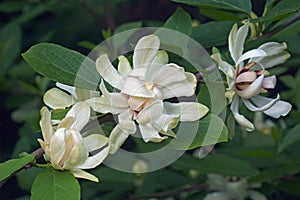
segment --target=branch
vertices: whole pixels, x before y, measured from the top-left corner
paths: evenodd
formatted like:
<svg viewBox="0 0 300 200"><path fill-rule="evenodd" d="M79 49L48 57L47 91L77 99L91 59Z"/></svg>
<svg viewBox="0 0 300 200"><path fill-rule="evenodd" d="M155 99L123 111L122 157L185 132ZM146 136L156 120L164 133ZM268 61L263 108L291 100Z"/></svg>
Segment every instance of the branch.
<svg viewBox="0 0 300 200"><path fill-rule="evenodd" d="M256 39L261 38L268 38L274 35L284 29L288 26L296 22L300 19L300 11L298 11L296 15L288 20L284 23L275 29L261 36L256 38Z"/></svg>
<svg viewBox="0 0 300 200"><path fill-rule="evenodd" d="M26 165L22 168L13 172L12 174L5 179L1 181L0 182L0 188L11 178L17 174L19 172L25 169L28 169L32 167L33 165L33 163L30 163ZM40 158L43 154L44 152L42 148L39 148L35 150L30 154L33 155L34 155L35 159L36 159Z"/></svg>

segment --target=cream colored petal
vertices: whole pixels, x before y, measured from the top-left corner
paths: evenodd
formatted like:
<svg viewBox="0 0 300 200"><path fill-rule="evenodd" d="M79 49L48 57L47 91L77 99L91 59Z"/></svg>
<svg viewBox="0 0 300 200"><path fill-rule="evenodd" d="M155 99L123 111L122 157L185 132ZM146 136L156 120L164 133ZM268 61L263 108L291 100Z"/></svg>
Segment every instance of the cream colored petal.
<svg viewBox="0 0 300 200"><path fill-rule="evenodd" d="M241 73L236 79L236 83L251 82L253 82L256 78L257 76L255 71L249 71L247 72Z"/></svg>
<svg viewBox="0 0 300 200"><path fill-rule="evenodd" d="M278 101L272 106L268 109L263 112L266 114L274 118L278 118L282 116L286 116L291 110L292 107L290 103L283 101L279 100L281 101ZM260 96L258 96L252 99L252 100L256 105L260 107L265 105L274 100L266 97Z"/></svg>
<svg viewBox="0 0 300 200"><path fill-rule="evenodd" d="M265 69L272 68L272 67L283 63L287 61L291 56L288 52L284 51L284 52L279 53L275 55L263 57L255 59L255 62L258 62L263 65Z"/></svg>
<svg viewBox="0 0 300 200"><path fill-rule="evenodd" d="M274 74L273 76L267 77L264 78L263 83L263 88L268 89L274 89L276 85L277 82L276 77Z"/></svg>
<svg viewBox="0 0 300 200"><path fill-rule="evenodd" d="M152 63L163 64L163 65L168 63L169 61L169 57L166 51L162 50L159 50L157 53L157 54L153 60Z"/></svg>
<svg viewBox="0 0 300 200"><path fill-rule="evenodd" d="M46 105L53 109L64 109L74 104L75 103L75 99L70 95L69 95L62 91L56 88L52 88L45 93L43 97L43 100Z"/></svg>
<svg viewBox="0 0 300 200"><path fill-rule="evenodd" d="M163 86L157 86L159 90L161 93L162 99L166 99L174 97L192 96L195 92L196 83L196 79L194 75L192 73L192 76L186 76L187 78L186 80L175 82L171 84Z"/></svg>
<svg viewBox="0 0 300 200"><path fill-rule="evenodd" d="M110 148L109 153L112 154L116 153L119 148L121 147L128 137L129 135L128 131L124 130L118 125L112 130L112 131L109 137L109 146Z"/></svg>
<svg viewBox="0 0 300 200"><path fill-rule="evenodd" d="M255 129L253 124L247 119L243 115L239 114L239 98L238 96L234 96L233 100L231 104L230 108L236 121L242 126L246 128L247 131L253 131Z"/></svg>
<svg viewBox="0 0 300 200"><path fill-rule="evenodd" d="M200 119L206 115L208 113L209 109L204 105L200 103L194 102L184 102L176 103L164 102L164 107L167 113L170 114L179 115L180 117L180 121L195 121Z"/></svg>
<svg viewBox="0 0 300 200"><path fill-rule="evenodd" d="M79 102L73 105L73 106L66 115L66 117L70 117L68 116L74 117L74 122L70 128L79 131L87 124L90 118L90 107L88 103L84 102Z"/></svg>
<svg viewBox="0 0 300 200"><path fill-rule="evenodd" d="M56 81L56 86L61 89L71 94L74 98L75 99L77 100L77 95L75 89L75 87L73 86L71 86L57 82Z"/></svg>
<svg viewBox="0 0 300 200"><path fill-rule="evenodd" d="M108 142L109 141L107 137L99 134L93 134L83 138L83 141L84 145L89 153L90 152L91 152L101 148L105 146Z"/></svg>
<svg viewBox="0 0 300 200"><path fill-rule="evenodd" d="M179 115L175 115L163 114L152 124L155 129L160 131L161 132L167 132L167 131L176 127L180 118Z"/></svg>
<svg viewBox="0 0 300 200"><path fill-rule="evenodd" d="M119 62L118 65L118 72L123 76L125 76L129 74L132 70L131 66L128 60L125 56L122 55L118 57Z"/></svg>
<svg viewBox="0 0 300 200"><path fill-rule="evenodd" d="M152 62L156 55L160 45L160 41L158 37L154 35L149 35L140 39L137 44L134 50L133 59L133 64L134 68L141 67L145 67L147 68L151 62Z"/></svg>
<svg viewBox="0 0 300 200"><path fill-rule="evenodd" d="M279 101L280 97L279 95L274 99L268 98L264 100L266 101L262 102L266 104L260 104L259 108L258 106L257 108L256 105L254 105L251 101L255 102L259 101L261 96L258 95L258 96L252 98L248 100L249 99L243 99L244 104L245 104L248 109L254 112L263 111L267 110L272 107L275 103Z"/></svg>
<svg viewBox="0 0 300 200"><path fill-rule="evenodd" d="M63 165L63 168L66 169L71 169L83 163L87 160L88 156L88 153L84 146L81 144L75 144L69 153L69 154L66 160Z"/></svg>
<svg viewBox="0 0 300 200"><path fill-rule="evenodd" d="M99 97L100 96L100 92L99 91L95 91L79 88L75 88L76 93L78 97L78 100L76 101L84 101L91 98L95 97Z"/></svg>
<svg viewBox="0 0 300 200"><path fill-rule="evenodd" d="M178 82L186 79L184 68L178 66L178 65L172 63L170 64L169 64L162 66L158 72L157 72L153 81L154 82L159 85L163 86L170 85L175 82Z"/></svg>
<svg viewBox="0 0 300 200"><path fill-rule="evenodd" d="M154 100L150 105L146 107L142 110L140 111L136 117L136 121L140 124L151 123L155 121L159 118L163 111L163 104L162 100Z"/></svg>
<svg viewBox="0 0 300 200"><path fill-rule="evenodd" d="M107 113L118 114L129 108L123 107L119 107L111 105L111 104L108 100L108 99L103 96L101 97L97 97L86 100L86 101L94 111L101 113Z"/></svg>
<svg viewBox="0 0 300 200"><path fill-rule="evenodd" d="M120 93L114 92L110 93L106 88L103 82L101 82L100 87L100 89L110 104L111 105L114 107L122 107L127 108L128 106L128 98L124 95Z"/></svg>
<svg viewBox="0 0 300 200"><path fill-rule="evenodd" d="M51 139L50 148L50 157L52 166L57 169L60 169L60 162L63 157L65 153L66 146L65 137L65 130L63 127L62 129L58 129L53 135Z"/></svg>
<svg viewBox="0 0 300 200"><path fill-rule="evenodd" d="M132 121L133 116L134 112L133 110L129 109L126 110L120 114L118 116L119 121Z"/></svg>
<svg viewBox="0 0 300 200"><path fill-rule="evenodd" d="M249 86L245 89L240 91L241 90L236 90L236 93L241 97L245 99L248 99L253 97L261 93L262 86L263 84L264 76L262 75L260 76Z"/></svg>
<svg viewBox="0 0 300 200"><path fill-rule="evenodd" d="M249 22L238 29L237 28L237 24L235 24L230 32L228 40L229 45L229 49L231 56L235 62L235 63L239 63L238 60L242 55L244 48L244 43L247 36L249 27Z"/></svg>
<svg viewBox="0 0 300 200"><path fill-rule="evenodd" d="M259 57L263 57L268 55L262 50L258 49L252 49L254 50L250 50L246 52L242 55L241 55L236 62L236 66L237 65L239 64L245 60L250 59L248 58Z"/></svg>
<svg viewBox="0 0 300 200"><path fill-rule="evenodd" d="M128 121L120 120L119 123L119 127L123 130L128 132L128 134L134 134L136 131L136 123L135 125L134 121Z"/></svg>
<svg viewBox="0 0 300 200"><path fill-rule="evenodd" d="M101 55L96 61L96 68L102 78L115 88L120 89L120 85L121 87L124 83L124 81L122 77L114 67L111 63L106 53L105 55Z"/></svg>
<svg viewBox="0 0 300 200"><path fill-rule="evenodd" d="M249 193L249 197L253 200L267 200L267 197L263 195L263 194L253 190L250 190Z"/></svg>
<svg viewBox="0 0 300 200"><path fill-rule="evenodd" d="M61 121L60 121L57 127L57 129L62 128L64 128L69 129L72 125L74 122L74 117L68 116L70 117L66 117Z"/></svg>
<svg viewBox="0 0 300 200"><path fill-rule="evenodd" d="M127 94L127 95L139 97L152 98L155 96L152 91L146 88L145 82L135 77L128 77L125 82L124 85L124 86L121 91L123 94Z"/></svg>
<svg viewBox="0 0 300 200"><path fill-rule="evenodd" d="M47 108L46 107L42 107L41 111L40 109L41 119L39 123L41 128L41 129L44 140L44 142L49 144L54 131L53 130L51 123L51 114Z"/></svg>
<svg viewBox="0 0 300 200"><path fill-rule="evenodd" d="M226 62L222 60L221 55L222 54L216 53L218 54L214 54L211 56L212 58L217 64L220 70L227 76L231 78L233 78L235 74L235 70L234 69L231 65Z"/></svg>
<svg viewBox="0 0 300 200"><path fill-rule="evenodd" d="M96 182L99 182L98 178L95 176L80 169L71 169L70 172L77 178L81 178Z"/></svg>
<svg viewBox="0 0 300 200"><path fill-rule="evenodd" d="M142 125L140 123L139 127L142 137L145 142L150 142L148 141L155 142L160 142L168 137L165 136L161 137L158 133L158 131L150 124L148 124Z"/></svg>
<svg viewBox="0 0 300 200"><path fill-rule="evenodd" d="M92 156L88 157L85 162L75 167L82 169L91 169L96 167L102 163L104 159L108 156L110 148L109 146L108 146L104 148L99 152L97 153Z"/></svg>

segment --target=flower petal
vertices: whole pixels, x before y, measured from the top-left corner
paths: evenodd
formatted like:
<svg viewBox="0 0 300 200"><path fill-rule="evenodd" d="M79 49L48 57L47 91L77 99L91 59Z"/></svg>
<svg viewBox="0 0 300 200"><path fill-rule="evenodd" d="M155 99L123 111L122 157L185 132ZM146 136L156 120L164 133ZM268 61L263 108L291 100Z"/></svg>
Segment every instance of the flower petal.
<svg viewBox="0 0 300 200"><path fill-rule="evenodd" d="M146 107L142 110L140 111L136 117L136 121L140 124L151 123L155 121L159 118L163 111L163 104L162 100L158 100L160 99L153 101L150 105Z"/></svg>
<svg viewBox="0 0 300 200"><path fill-rule="evenodd" d="M277 101L273 106L263 112L266 114L274 118L278 118L281 116L285 116L290 112L292 107L290 103L283 101L279 100L281 101ZM269 102L273 100L269 98L261 96L258 96L255 98L251 100L258 106L262 106L265 105Z"/></svg>
<svg viewBox="0 0 300 200"><path fill-rule="evenodd" d="M100 92L99 91L95 91L79 88L75 88L75 91L78 97L77 96L77 101L84 101L91 98L95 97L99 97L100 96Z"/></svg>
<svg viewBox="0 0 300 200"><path fill-rule="evenodd" d="M236 79L236 83L251 82L255 81L255 80L257 76L255 71L249 71L242 73L238 75Z"/></svg>
<svg viewBox="0 0 300 200"><path fill-rule="evenodd" d="M101 82L100 85L100 89L105 97L106 97L110 104L113 106L117 105L117 107L124 107L124 108L128 107L128 98L124 95L120 93L112 92L114 93L109 93L105 86L103 82Z"/></svg>
<svg viewBox="0 0 300 200"><path fill-rule="evenodd" d="M64 128L69 129L72 125L74 122L74 117L68 116L70 117L66 117L61 121L60 121L57 127L57 129L62 128Z"/></svg>
<svg viewBox="0 0 300 200"><path fill-rule="evenodd" d="M70 95L69 95L62 91L57 88L52 88L45 93L43 97L43 100L46 105L53 109L64 109L74 104L76 100Z"/></svg>
<svg viewBox="0 0 300 200"><path fill-rule="evenodd" d="M263 83L263 88L268 89L274 89L276 85L277 79L276 81L276 76L275 75L268 77L264 78Z"/></svg>
<svg viewBox="0 0 300 200"><path fill-rule="evenodd" d="M155 75L155 77L153 81L154 82L159 85L166 86L164 85L169 85L175 82L181 81L186 79L184 68L178 66L178 65L171 63L169 64L163 65Z"/></svg>
<svg viewBox="0 0 300 200"><path fill-rule="evenodd" d="M118 114L128 109L125 107L119 107L111 105L111 104L108 100L108 99L103 96L101 97L95 97L87 100L84 102L87 102L94 111L102 113L107 113Z"/></svg>
<svg viewBox="0 0 300 200"><path fill-rule="evenodd" d="M76 93L75 90L76 88L73 86L71 86L57 82L56 81L56 86L61 89L69 93L77 100L77 98L78 98Z"/></svg>
<svg viewBox="0 0 300 200"><path fill-rule="evenodd" d="M153 92L151 90L147 89L145 85L145 81L143 81L135 77L128 77L125 82L124 85L124 86L121 91L123 93L131 96L142 97L148 98L152 98L155 96Z"/></svg>
<svg viewBox="0 0 300 200"><path fill-rule="evenodd" d="M133 59L133 64L134 68L141 67L145 67L146 69L153 60L156 55L160 45L160 41L158 37L154 35L150 35L144 37L139 40L134 50Z"/></svg>
<svg viewBox="0 0 300 200"><path fill-rule="evenodd" d="M91 174L80 169L71 169L70 172L77 178L81 178L96 182L99 182L98 178L95 176Z"/></svg>
<svg viewBox="0 0 300 200"><path fill-rule="evenodd" d="M161 132L167 132L167 131L176 127L178 123L180 117L178 116L180 115L175 115L163 114L151 125Z"/></svg>
<svg viewBox="0 0 300 200"><path fill-rule="evenodd" d="M291 57L291 55L287 52L285 51L283 52L275 55L264 57L263 56L261 60L257 60L257 62L261 63L264 67L266 69L271 68L276 65L282 64L283 63Z"/></svg>
<svg viewBox="0 0 300 200"><path fill-rule="evenodd" d="M244 115L239 114L239 98L238 96L234 96L233 100L231 104L230 108L236 121L242 126L246 128L247 131L253 131L255 129L253 124L247 119L243 116Z"/></svg>
<svg viewBox="0 0 300 200"><path fill-rule="evenodd" d="M250 50L246 52L242 55L239 58L236 62L236 65L240 64L243 61L250 58L256 57L260 57L267 56L267 55L263 50L257 49L252 49L254 50Z"/></svg>
<svg viewBox="0 0 300 200"><path fill-rule="evenodd" d="M184 102L176 103L164 102L164 107L167 113L170 114L179 115L180 117L180 121L194 121L198 120L203 117L208 113L209 109L204 105L200 103L194 102Z"/></svg>
<svg viewBox="0 0 300 200"><path fill-rule="evenodd" d="M165 139L168 137L166 136L161 137L158 133L158 131L150 124L148 124L142 125L140 123L139 127L143 140L146 142L152 141L153 142L160 142Z"/></svg>
<svg viewBox="0 0 300 200"><path fill-rule="evenodd" d="M118 70L121 75L124 76L128 75L132 70L131 66L128 60L125 56L122 55L118 57L119 62L118 65Z"/></svg>
<svg viewBox="0 0 300 200"><path fill-rule="evenodd" d="M128 131L121 128L120 125L117 125L112 131L109 137L109 144L110 148L109 153L112 154L116 153L117 151L122 145L125 142L129 135Z"/></svg>
<svg viewBox="0 0 300 200"><path fill-rule="evenodd" d="M93 134L83 138L83 141L84 145L86 148L88 152L92 152L93 151L101 148L105 146L108 142L108 138L102 135L98 134Z"/></svg>
<svg viewBox="0 0 300 200"><path fill-rule="evenodd" d="M50 157L52 166L56 169L62 169L62 167L60 164L60 162L63 157L65 153L66 146L65 139L65 129L64 128L56 130L51 139L50 148Z"/></svg>
<svg viewBox="0 0 300 200"><path fill-rule="evenodd" d="M54 131L53 130L51 123L51 114L47 108L46 107L42 107L41 112L40 110L41 115L41 119L39 123L41 128L42 133L44 140L44 141L46 144L50 144L50 141Z"/></svg>
<svg viewBox="0 0 300 200"><path fill-rule="evenodd" d="M267 200L266 196L263 195L263 194L253 190L249 190L248 194L249 192L249 197L253 200Z"/></svg>
<svg viewBox="0 0 300 200"><path fill-rule="evenodd" d="M221 192L214 192L207 194L204 198L203 200L230 200L231 198L227 193Z"/></svg>
<svg viewBox="0 0 300 200"><path fill-rule="evenodd" d="M244 49L244 43L247 36L248 31L249 27L249 22L238 29L236 24L235 23L230 32L228 40L229 45L229 49L231 56L237 65L237 62L240 57L241 57Z"/></svg>
<svg viewBox="0 0 300 200"><path fill-rule="evenodd" d="M257 95L259 96L256 96L250 99L243 99L243 101L247 108L252 111L255 112L268 110L271 107L277 102L278 102L280 98L279 94L275 99L268 98L262 103L266 103L265 104L261 105L260 103L261 107L257 107L250 102L251 99L254 102L262 102L260 101L261 97L260 99L261 96Z"/></svg>
<svg viewBox="0 0 300 200"><path fill-rule="evenodd" d="M68 117L70 116L74 118L74 122L70 128L79 131L86 125L90 118L90 107L88 103L84 102L79 102L73 105L73 106L66 115L66 117Z"/></svg>
<svg viewBox="0 0 300 200"><path fill-rule="evenodd" d="M124 83L124 81L122 77L114 67L111 63L106 53L105 55L101 55L96 61L96 68L102 78L115 88L120 89L120 85L121 87Z"/></svg>
<svg viewBox="0 0 300 200"><path fill-rule="evenodd" d="M83 163L84 162L85 162L88 157L88 153L84 146L81 144L75 144L71 150L68 154L68 156L66 160L63 164L63 169L71 169L78 165Z"/></svg>
<svg viewBox="0 0 300 200"><path fill-rule="evenodd" d="M157 54L153 60L152 63L163 64L163 65L168 63L169 59L167 52L163 50L159 50L157 53Z"/></svg>
<svg viewBox="0 0 300 200"><path fill-rule="evenodd" d="M99 152L94 155L87 158L85 162L81 164L76 166L76 168L85 169L91 169L96 167L102 163L104 159L108 156L110 148L109 146L108 146L104 148Z"/></svg>
<svg viewBox="0 0 300 200"><path fill-rule="evenodd" d="M241 97L244 99L248 99L253 97L261 93L262 86L263 84L264 76L262 75L260 76L250 85L246 88L242 90L236 90L236 93Z"/></svg>

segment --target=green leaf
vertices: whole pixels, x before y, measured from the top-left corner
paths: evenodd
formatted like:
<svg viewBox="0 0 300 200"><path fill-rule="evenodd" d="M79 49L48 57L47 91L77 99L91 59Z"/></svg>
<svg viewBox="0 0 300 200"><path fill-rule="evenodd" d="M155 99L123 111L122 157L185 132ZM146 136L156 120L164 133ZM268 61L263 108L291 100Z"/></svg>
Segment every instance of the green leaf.
<svg viewBox="0 0 300 200"><path fill-rule="evenodd" d="M240 21L247 16L243 15L245 14L239 13L241 14L234 12L226 11L222 10L209 8L203 7L200 8L200 13L212 19L220 21L235 21L239 22Z"/></svg>
<svg viewBox="0 0 300 200"><path fill-rule="evenodd" d="M298 0L282 0L272 8L265 16L252 20L253 24L255 22L273 21L281 19L286 16L296 12L300 9L300 1Z"/></svg>
<svg viewBox="0 0 300 200"><path fill-rule="evenodd" d="M300 124L297 125L287 133L283 139L279 142L277 152L279 153L283 151L288 147L294 143L295 143L300 141Z"/></svg>
<svg viewBox="0 0 300 200"><path fill-rule="evenodd" d="M180 123L179 130L177 131L177 138L172 140L172 145L174 145L174 148L177 149L187 150L196 148L201 146L205 146L228 141L228 131L226 126L221 118L213 114L210 114L205 117L197 122L185 122Z"/></svg>
<svg viewBox="0 0 300 200"><path fill-rule="evenodd" d="M247 14L250 14L252 8L251 3L251 1L239 0L172 0L172 1L185 4L192 5L200 7L202 6L209 7L217 9L233 11L240 12Z"/></svg>
<svg viewBox="0 0 300 200"><path fill-rule="evenodd" d="M95 62L89 58L77 52L55 44L47 43L41 43L31 47L29 50L22 54L22 55L25 60L34 70L48 78L54 81L62 83L69 85L73 85L80 88L84 88L94 90L98 87L98 84L100 80L100 76L96 70L95 66Z"/></svg>
<svg viewBox="0 0 300 200"><path fill-rule="evenodd" d="M242 160L234 157L223 154L212 154L214 155L209 155L201 159L187 155L176 161L171 165L175 167L176 168L188 170L193 169L198 170L201 174L205 174L212 173L221 174L227 176L250 177L257 175L260 172L248 162Z"/></svg>
<svg viewBox="0 0 300 200"><path fill-rule="evenodd" d="M23 9L28 3L27 1L13 0L9 0L11 1L5 1L0 3L0 12L8 13L15 12L16 12Z"/></svg>
<svg viewBox="0 0 300 200"><path fill-rule="evenodd" d="M279 183L278 185L278 189L285 192L297 195L300 195L300 179L298 178L299 179L291 180L287 180Z"/></svg>
<svg viewBox="0 0 300 200"><path fill-rule="evenodd" d="M7 178L14 173L21 169L25 166L30 163L34 160L34 156L32 155L26 155L16 159L12 159L7 161L3 163L0 163L0 179L1 181Z"/></svg>
<svg viewBox="0 0 300 200"><path fill-rule="evenodd" d="M227 39L230 31L233 25L233 22L223 21L219 21L221 22L209 22L192 28L192 32L191 37L201 44L204 48L214 47L215 46L219 46L227 44Z"/></svg>
<svg viewBox="0 0 300 200"><path fill-rule="evenodd" d="M31 192L32 196L31 195L31 200L42 200L40 199L47 200L62 200L71 199L73 200L80 199L80 186L77 180L70 171L59 171L52 168L48 168L48 169L40 173L35 179L32 188Z"/></svg>
<svg viewBox="0 0 300 200"><path fill-rule="evenodd" d="M192 24L190 15L183 9L179 7L180 8L177 8L174 14L170 17L167 20L163 26L163 28L166 28L181 32L187 35L190 35L191 33L191 26ZM173 39L173 36L172 37Z"/></svg>
<svg viewBox="0 0 300 200"><path fill-rule="evenodd" d="M22 35L20 27L13 24L9 24L5 26L0 30L0 72L3 71L8 68L19 55L20 54L21 46L21 41Z"/></svg>

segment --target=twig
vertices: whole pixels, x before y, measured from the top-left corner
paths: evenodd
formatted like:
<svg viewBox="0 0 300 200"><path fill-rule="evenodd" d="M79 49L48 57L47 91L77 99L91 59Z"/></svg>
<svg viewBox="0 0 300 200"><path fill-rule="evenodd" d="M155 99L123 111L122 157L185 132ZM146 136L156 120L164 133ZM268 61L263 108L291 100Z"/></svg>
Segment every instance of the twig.
<svg viewBox="0 0 300 200"><path fill-rule="evenodd" d="M300 19L300 11L298 11L296 15L288 20L284 23L275 29L267 33L262 35L262 36L256 38L256 39L261 38L268 38L274 35L284 29L288 26L294 23Z"/></svg>
<svg viewBox="0 0 300 200"><path fill-rule="evenodd" d="M136 200L148 198L157 198L168 197L173 196L173 197L178 195L184 192L194 192L203 189L207 189L207 185L204 183L196 185L191 185L180 188L178 188L161 192L154 193L150 194L141 195L133 197L130 197L125 200Z"/></svg>
<svg viewBox="0 0 300 200"><path fill-rule="evenodd" d="M33 165L33 163L30 163L26 165L20 169L15 171L11 174L5 179L1 181L0 182L0 188L11 178L17 174L19 172L25 169L28 169L32 167ZM44 152L42 148L39 148L35 150L30 154L35 156L33 157L36 159L40 158L43 154Z"/></svg>

